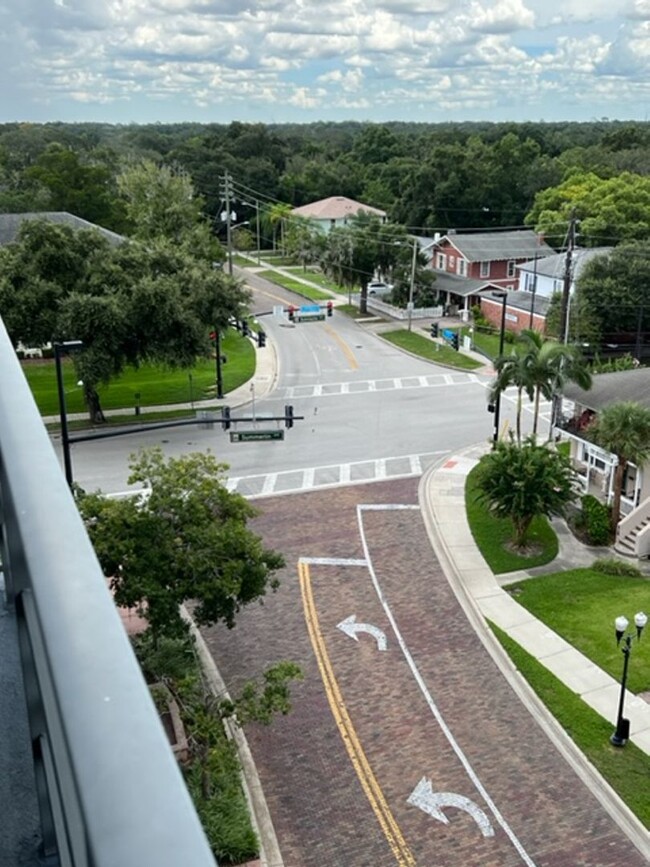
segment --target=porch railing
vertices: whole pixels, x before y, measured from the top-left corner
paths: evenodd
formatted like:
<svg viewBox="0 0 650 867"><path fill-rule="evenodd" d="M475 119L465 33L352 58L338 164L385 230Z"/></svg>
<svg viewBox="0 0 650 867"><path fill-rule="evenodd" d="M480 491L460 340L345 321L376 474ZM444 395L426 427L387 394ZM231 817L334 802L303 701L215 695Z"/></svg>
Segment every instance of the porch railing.
<svg viewBox="0 0 650 867"><path fill-rule="evenodd" d="M0 548L8 605L13 607L17 621L42 830L42 859L49 865L77 867L214 866L214 860L71 495L5 329L0 320Z"/></svg>

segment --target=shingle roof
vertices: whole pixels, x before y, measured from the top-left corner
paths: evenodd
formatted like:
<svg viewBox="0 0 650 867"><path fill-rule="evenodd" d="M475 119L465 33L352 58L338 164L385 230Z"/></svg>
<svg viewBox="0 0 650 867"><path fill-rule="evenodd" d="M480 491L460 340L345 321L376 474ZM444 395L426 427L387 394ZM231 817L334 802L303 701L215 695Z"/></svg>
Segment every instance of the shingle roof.
<svg viewBox="0 0 650 867"><path fill-rule="evenodd" d="M128 239L116 233L66 212L27 212L25 213L10 213L0 214L0 246L7 245L15 240L23 223L27 221L44 220L57 224L70 226L74 230L93 229L99 231L114 247L124 242Z"/></svg>
<svg viewBox="0 0 650 867"><path fill-rule="evenodd" d="M317 219L342 219L363 212L382 217L386 216L387 212L342 196L334 196L301 206L292 210L291 215Z"/></svg>
<svg viewBox="0 0 650 867"><path fill-rule="evenodd" d="M457 249L469 262L482 261L492 261L516 259L534 259L535 255L542 256L554 255L555 251L548 245L532 230L518 230L514 231L501 231L466 233L449 233L439 240L436 245L446 241L454 245Z"/></svg>
<svg viewBox="0 0 650 867"><path fill-rule="evenodd" d="M434 272L436 277L435 288L444 291L450 292L462 297L467 297L480 292L491 287L497 290L496 284L492 284L489 280L463 278L453 274L442 272Z"/></svg>
<svg viewBox="0 0 650 867"><path fill-rule="evenodd" d="M527 312L531 311L533 301L533 297L532 293L516 290L505 290L501 289L500 292L507 291L507 296L506 307L509 307ZM534 301L534 315L546 316L551 299L536 294ZM502 303L501 298L495 298L490 296L490 289L481 292L481 297L498 304Z"/></svg>
<svg viewBox="0 0 650 867"><path fill-rule="evenodd" d="M571 383L567 384L564 389L564 397L596 412L613 403L624 401L634 401L650 409L650 368L639 368L632 370L593 375L592 388L586 391Z"/></svg>
<svg viewBox="0 0 650 867"><path fill-rule="evenodd" d="M563 276L566 263L566 253L560 253L538 259L536 263L534 259L515 266L519 269L536 273L541 276L556 278ZM609 247L599 247L586 249L575 249L572 254L572 265L573 279L577 278L588 261L598 256L609 254L613 248Z"/></svg>

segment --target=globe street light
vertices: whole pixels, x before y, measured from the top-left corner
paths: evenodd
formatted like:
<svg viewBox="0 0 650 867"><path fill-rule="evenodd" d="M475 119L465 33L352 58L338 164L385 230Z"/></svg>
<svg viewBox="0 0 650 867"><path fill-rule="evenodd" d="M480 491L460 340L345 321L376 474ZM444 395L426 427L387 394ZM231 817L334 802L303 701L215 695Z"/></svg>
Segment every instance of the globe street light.
<svg viewBox="0 0 650 867"><path fill-rule="evenodd" d="M623 747L629 738L630 722L623 717L624 704L627 675L633 635L632 633L625 633L629 624L628 619L621 615L615 619L615 628L617 645L623 644L621 648L624 655L624 662L616 726L615 732L610 736L610 741L614 746ZM642 612L638 612L634 618L637 640L640 640L643 629L647 623L648 617Z"/></svg>
<svg viewBox="0 0 650 867"><path fill-rule="evenodd" d="M501 300L502 304L499 346L499 357L503 356L505 333L506 309L508 296L508 292L490 292L493 298ZM497 391L494 404L487 407L494 412L493 448L498 441L499 436L501 392Z"/></svg>

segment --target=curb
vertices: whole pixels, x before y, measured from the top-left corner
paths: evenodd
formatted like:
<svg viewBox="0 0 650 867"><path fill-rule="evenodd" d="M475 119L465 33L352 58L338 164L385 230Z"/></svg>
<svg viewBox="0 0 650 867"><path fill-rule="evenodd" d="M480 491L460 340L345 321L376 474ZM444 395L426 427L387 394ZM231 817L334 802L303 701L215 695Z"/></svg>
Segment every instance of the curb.
<svg viewBox="0 0 650 867"><path fill-rule="evenodd" d="M235 744L241 765L242 784L248 805L252 823L260 844L260 867L284 867L284 865L277 838L254 761L244 731L231 720L226 719L224 723L228 737ZM191 634L195 641L200 661L211 691L215 696L229 698L229 693L206 643L186 608L182 605L181 610L183 618L189 625Z"/></svg>
<svg viewBox="0 0 650 867"><path fill-rule="evenodd" d="M430 467L422 476L418 490L418 498L427 533L433 550L441 565L446 578L469 621L470 625L521 702L526 707L556 748L578 776L633 844L650 861L650 844L647 829L578 748L556 719L552 715L516 667L488 625L476 601L469 591L450 553L448 545L439 529L434 510L430 505L429 492L434 475L450 456L445 456ZM459 453L463 455L478 448L474 446Z"/></svg>

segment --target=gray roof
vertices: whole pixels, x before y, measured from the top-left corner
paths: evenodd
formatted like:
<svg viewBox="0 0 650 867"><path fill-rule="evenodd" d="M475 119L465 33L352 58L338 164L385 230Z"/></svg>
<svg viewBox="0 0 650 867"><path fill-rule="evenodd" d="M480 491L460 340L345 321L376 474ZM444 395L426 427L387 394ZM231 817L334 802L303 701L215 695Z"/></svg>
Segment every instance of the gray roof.
<svg viewBox="0 0 650 867"><path fill-rule="evenodd" d="M490 261L520 259L533 259L536 255L541 256L553 255L555 251L541 239L534 230L517 230L515 231L502 231L463 233L449 233L439 240L437 244L447 241L455 246L460 253L470 262L479 261Z"/></svg>
<svg viewBox="0 0 650 867"><path fill-rule="evenodd" d="M591 389L586 391L571 383L567 384L564 389L564 397L596 412L613 403L624 401L634 401L650 409L650 368L638 368L631 370L600 374L594 375Z"/></svg>
<svg viewBox="0 0 650 867"><path fill-rule="evenodd" d="M434 288L440 290L453 293L461 297L467 297L479 293L483 290L491 288L498 289L497 285L492 283L488 280L472 279L457 276L453 274L442 272L435 272L436 278Z"/></svg>
<svg viewBox="0 0 650 867"><path fill-rule="evenodd" d="M553 278L559 278L563 276L566 263L566 252L535 259L516 265L519 270L526 271ZM586 249L575 249L572 254L572 266L573 280L579 276L586 263L597 256L607 255L614 249L610 247L598 247Z"/></svg>
<svg viewBox="0 0 650 867"><path fill-rule="evenodd" d="M0 247L16 241L21 225L27 221L43 220L53 223L67 226L76 230L98 230L114 247L128 240L123 236L66 212L28 212L24 213L8 213L0 214Z"/></svg>
<svg viewBox="0 0 650 867"><path fill-rule="evenodd" d="M532 293L516 290L506 290L507 298L506 307L520 310L530 312L532 307L533 299ZM551 299L539 295L535 295L534 312L535 315L546 316ZM499 304L502 303L500 298L495 298L490 296L490 288L481 292L481 297ZM501 289L498 291L502 292L505 290Z"/></svg>

